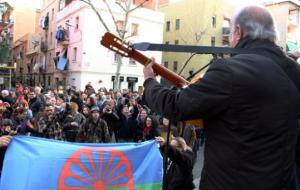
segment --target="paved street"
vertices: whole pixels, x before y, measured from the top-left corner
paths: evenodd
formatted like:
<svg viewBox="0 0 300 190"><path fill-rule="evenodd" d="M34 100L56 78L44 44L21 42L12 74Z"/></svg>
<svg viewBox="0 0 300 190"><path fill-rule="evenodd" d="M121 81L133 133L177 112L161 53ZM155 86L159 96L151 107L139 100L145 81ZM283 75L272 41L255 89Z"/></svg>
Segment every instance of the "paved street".
<svg viewBox="0 0 300 190"><path fill-rule="evenodd" d="M194 179L194 183L196 186L195 190L196 189L199 189L199 184L201 172L203 165L203 152L204 146L203 146L199 148L197 155L197 160L194 167L193 171Z"/></svg>

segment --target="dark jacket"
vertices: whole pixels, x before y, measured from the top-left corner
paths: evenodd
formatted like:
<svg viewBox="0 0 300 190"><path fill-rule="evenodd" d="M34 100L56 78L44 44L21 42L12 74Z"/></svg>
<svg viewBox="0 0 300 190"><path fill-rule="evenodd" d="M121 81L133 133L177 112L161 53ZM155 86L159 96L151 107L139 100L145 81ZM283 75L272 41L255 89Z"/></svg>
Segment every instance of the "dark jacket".
<svg viewBox="0 0 300 190"><path fill-rule="evenodd" d="M40 118L37 124L38 128L38 133L37 133L39 137L48 138L48 139L63 140L62 128L59 122L54 118L51 120L46 116Z"/></svg>
<svg viewBox="0 0 300 190"><path fill-rule="evenodd" d="M119 117L115 109L110 113L104 112L103 111L102 117L107 123L110 135L112 138L113 133L116 133L117 129L116 131L116 126L118 122L119 118Z"/></svg>
<svg viewBox="0 0 300 190"><path fill-rule="evenodd" d="M83 126L84 126L86 119L81 113L77 112L73 114L68 114L65 118L63 122L63 128L62 126L63 132L64 141L65 140L71 142L76 142L78 134Z"/></svg>
<svg viewBox="0 0 300 190"><path fill-rule="evenodd" d="M111 141L107 124L104 120L100 118L95 122L92 118L88 118L84 126L79 133L78 138L79 138L79 142L92 143L106 143Z"/></svg>
<svg viewBox="0 0 300 190"><path fill-rule="evenodd" d="M32 112L34 118L37 114L39 112L43 110L43 102L40 98L40 96L39 98L38 96L34 98L29 100L29 107L32 111Z"/></svg>
<svg viewBox="0 0 300 190"><path fill-rule="evenodd" d="M193 152L189 150L181 151L178 150L170 146L168 148L168 157L166 174L167 184L167 190L193 190L195 186L194 187L193 180ZM164 153L166 147L164 145L160 148L162 153Z"/></svg>
<svg viewBox="0 0 300 190"><path fill-rule="evenodd" d="M132 141L133 137L133 127L136 126L138 113L138 109L135 105L133 112L127 118L126 116L122 114L122 111L123 105L118 105L117 107L117 111L119 118L118 125L117 123L116 128L117 134L115 134L118 140L119 139L126 139L130 141Z"/></svg>
<svg viewBox="0 0 300 190"><path fill-rule="evenodd" d="M7 147L0 147L0 176L1 176L3 165L3 164L5 153L7 149ZM1 132L3 131L0 131L0 137L3 136L5 135Z"/></svg>
<svg viewBox="0 0 300 190"><path fill-rule="evenodd" d="M199 118L204 118L206 140L204 162L200 185L200 190L273 190L294 189L295 185L294 165L295 151L297 136L297 127L300 105L300 97L297 87L299 80L298 66L287 58L275 44L267 41L259 41L244 39L239 43L238 47L254 49L256 54L239 54L227 59L218 60L212 63L207 72L201 80L180 91L165 89L153 79L146 80L144 84L145 88L144 97L150 108L163 113L166 117L179 120L183 120Z"/></svg>

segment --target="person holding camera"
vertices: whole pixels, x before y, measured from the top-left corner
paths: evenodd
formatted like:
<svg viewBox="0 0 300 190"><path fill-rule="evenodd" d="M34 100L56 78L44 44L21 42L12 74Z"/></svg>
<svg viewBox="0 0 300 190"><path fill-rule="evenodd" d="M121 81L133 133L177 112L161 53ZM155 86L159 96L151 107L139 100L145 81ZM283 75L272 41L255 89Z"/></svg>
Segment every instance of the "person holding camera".
<svg viewBox="0 0 300 190"><path fill-rule="evenodd" d="M117 125L119 119L120 119L115 108L115 101L111 99L111 100L106 101L102 106L103 106L102 113L102 117L107 123L109 131L110 136L112 140L116 142L117 140L115 135L117 131L115 126Z"/></svg>

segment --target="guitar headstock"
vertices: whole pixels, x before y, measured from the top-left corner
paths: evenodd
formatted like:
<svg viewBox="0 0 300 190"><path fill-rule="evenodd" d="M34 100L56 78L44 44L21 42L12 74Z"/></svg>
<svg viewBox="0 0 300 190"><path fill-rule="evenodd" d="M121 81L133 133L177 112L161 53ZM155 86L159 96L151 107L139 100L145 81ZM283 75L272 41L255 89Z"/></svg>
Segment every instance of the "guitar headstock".
<svg viewBox="0 0 300 190"><path fill-rule="evenodd" d="M130 57L130 55L133 49L129 44L121 40L120 38L109 32L106 32L102 38L101 43L102 45L111 50L121 55L121 56Z"/></svg>

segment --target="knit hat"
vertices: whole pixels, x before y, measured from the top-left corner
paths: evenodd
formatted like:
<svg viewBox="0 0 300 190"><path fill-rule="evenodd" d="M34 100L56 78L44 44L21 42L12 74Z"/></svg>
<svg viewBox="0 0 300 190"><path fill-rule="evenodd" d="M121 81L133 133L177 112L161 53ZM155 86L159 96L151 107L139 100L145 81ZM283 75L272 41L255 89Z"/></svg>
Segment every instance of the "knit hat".
<svg viewBox="0 0 300 190"><path fill-rule="evenodd" d="M100 110L98 106L93 106L95 107L92 107L90 111L91 113L96 112L100 112Z"/></svg>

